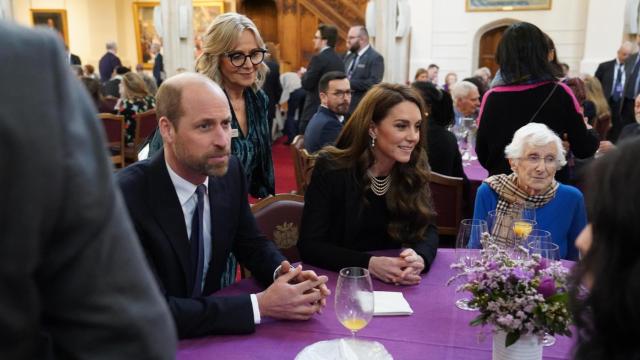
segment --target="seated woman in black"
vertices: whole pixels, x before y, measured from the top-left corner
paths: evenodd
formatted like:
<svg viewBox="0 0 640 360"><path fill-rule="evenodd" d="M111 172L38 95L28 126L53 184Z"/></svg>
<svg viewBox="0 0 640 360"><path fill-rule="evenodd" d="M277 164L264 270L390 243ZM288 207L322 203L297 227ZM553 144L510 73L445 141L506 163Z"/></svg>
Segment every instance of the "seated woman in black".
<svg viewBox="0 0 640 360"><path fill-rule="evenodd" d="M382 281L408 285L419 284L421 273L428 270L436 255L438 239L428 182L429 176L428 159L423 145L426 124L424 106L419 94L407 86L382 83L369 90L344 127L334 147L329 146L320 151L306 196L298 247L303 261L313 265L336 271L344 267L353 266L368 268L371 274ZM373 256L367 251L387 249L404 249L396 256Z"/></svg>

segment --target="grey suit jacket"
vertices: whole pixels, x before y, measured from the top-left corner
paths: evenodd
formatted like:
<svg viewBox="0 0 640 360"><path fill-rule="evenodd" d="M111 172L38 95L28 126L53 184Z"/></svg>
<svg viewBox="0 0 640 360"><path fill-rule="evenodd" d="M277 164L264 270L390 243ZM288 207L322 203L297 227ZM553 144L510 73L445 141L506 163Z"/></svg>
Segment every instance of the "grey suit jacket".
<svg viewBox="0 0 640 360"><path fill-rule="evenodd" d="M107 157L105 139L93 105L78 81L72 77L59 37L49 30L28 30L0 21L0 76L9 86L0 87L0 144L0 277L0 359L90 358L95 359L171 359L175 357L176 333L170 314L149 270L118 190L114 187L112 169Z"/></svg>
<svg viewBox="0 0 640 360"><path fill-rule="evenodd" d="M376 84L382 81L384 73L384 60L382 56L370 46L363 54L358 61L354 70L349 80L353 93L350 105L349 113L353 112L367 91ZM345 68L345 73L348 73L350 65L356 56L356 53L348 53L344 60Z"/></svg>

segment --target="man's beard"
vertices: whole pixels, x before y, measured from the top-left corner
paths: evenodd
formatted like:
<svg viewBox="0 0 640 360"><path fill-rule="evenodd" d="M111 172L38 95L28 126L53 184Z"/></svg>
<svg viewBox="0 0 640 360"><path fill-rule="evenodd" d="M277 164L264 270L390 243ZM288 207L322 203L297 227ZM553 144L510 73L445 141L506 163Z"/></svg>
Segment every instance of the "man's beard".
<svg viewBox="0 0 640 360"><path fill-rule="evenodd" d="M174 151L178 159L186 166L192 170L203 175L214 177L221 177L227 174L228 168L230 150L228 149L207 153L199 157L186 153L183 147L178 144L174 145ZM209 158L218 156L228 156L225 162L212 164L208 162Z"/></svg>
<svg viewBox="0 0 640 360"><path fill-rule="evenodd" d="M353 53L357 53L360 49L360 45L359 42L357 42L351 46L349 50Z"/></svg>

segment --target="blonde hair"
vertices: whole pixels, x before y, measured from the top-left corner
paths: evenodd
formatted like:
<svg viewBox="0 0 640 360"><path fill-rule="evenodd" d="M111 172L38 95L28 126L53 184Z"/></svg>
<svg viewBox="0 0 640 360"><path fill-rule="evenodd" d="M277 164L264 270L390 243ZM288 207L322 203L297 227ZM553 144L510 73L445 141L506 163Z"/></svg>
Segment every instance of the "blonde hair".
<svg viewBox="0 0 640 360"><path fill-rule="evenodd" d="M233 51L239 37L245 29L252 32L255 37L258 47L265 48L265 45L256 26L247 16L231 12L217 16L207 30L203 37L202 48L202 53L196 61L195 70L199 73L206 75L220 85L224 87L220 66L221 58L228 52ZM263 62L257 66L257 73L256 80L252 86L254 90L259 89L265 81L268 68Z"/></svg>
<svg viewBox="0 0 640 360"><path fill-rule="evenodd" d="M122 94L122 97L129 99L143 99L147 96L151 95L142 77L136 73L132 72L127 73L122 75L122 82L124 89L125 94Z"/></svg>
<svg viewBox="0 0 640 360"><path fill-rule="evenodd" d="M596 110L596 118L599 119L605 116L610 116L611 114L608 102L604 94L601 83L597 78L590 75L585 75L583 80L584 80L586 99L594 103Z"/></svg>

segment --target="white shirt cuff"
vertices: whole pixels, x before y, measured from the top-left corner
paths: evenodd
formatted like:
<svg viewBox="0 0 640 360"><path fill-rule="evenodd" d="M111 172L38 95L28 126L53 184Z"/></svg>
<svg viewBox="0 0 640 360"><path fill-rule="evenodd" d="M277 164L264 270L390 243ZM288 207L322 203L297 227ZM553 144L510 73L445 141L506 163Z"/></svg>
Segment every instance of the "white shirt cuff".
<svg viewBox="0 0 640 360"><path fill-rule="evenodd" d="M261 318L258 303L256 294L250 294L250 297L252 305L253 312L254 322L256 325L261 323Z"/></svg>

